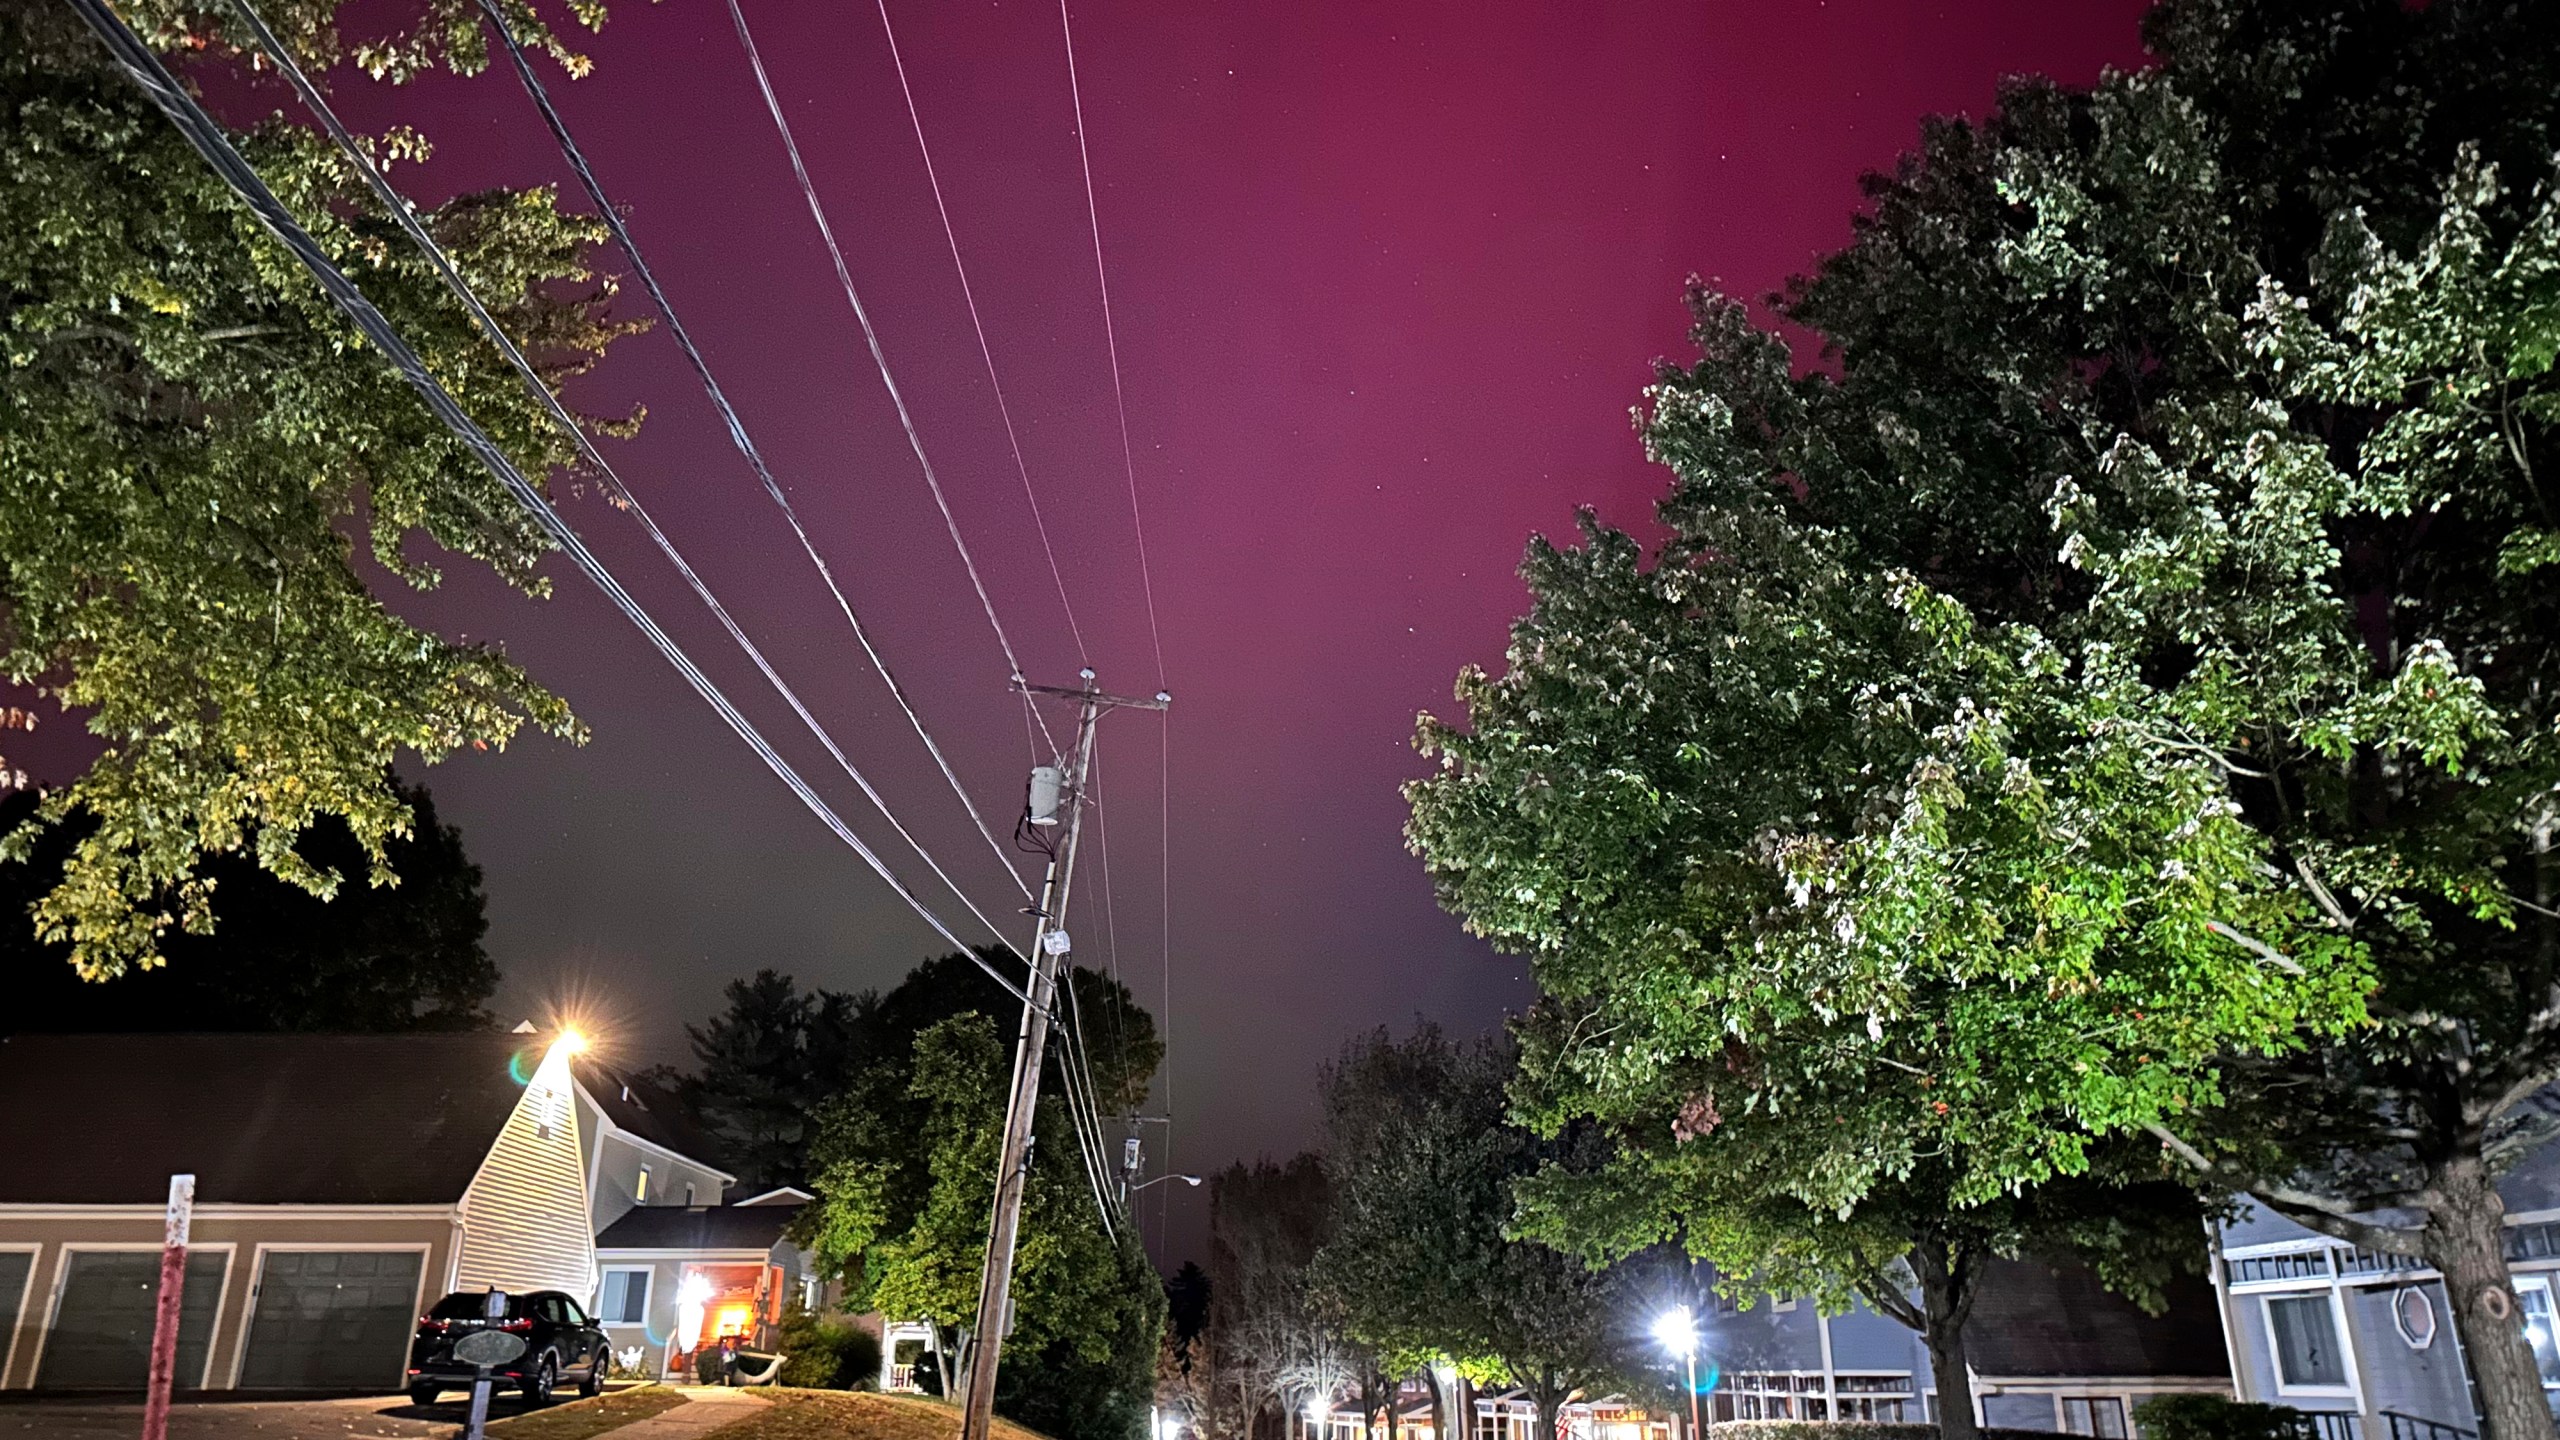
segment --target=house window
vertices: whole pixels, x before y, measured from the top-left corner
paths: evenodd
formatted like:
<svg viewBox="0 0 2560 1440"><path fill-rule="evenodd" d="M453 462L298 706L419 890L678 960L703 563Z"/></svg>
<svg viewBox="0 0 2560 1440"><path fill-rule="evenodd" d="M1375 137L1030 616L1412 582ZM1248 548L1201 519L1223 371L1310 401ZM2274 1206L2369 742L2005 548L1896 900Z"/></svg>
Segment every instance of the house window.
<svg viewBox="0 0 2560 1440"><path fill-rule="evenodd" d="M2554 1305L2549 1281L2545 1278L2519 1278L2514 1286L2526 1336L2533 1350L2546 1389L2560 1389L2560 1335L2556 1335Z"/></svg>
<svg viewBox="0 0 2560 1440"><path fill-rule="evenodd" d="M2110 1396L2086 1397L2064 1396L2060 1401L2064 1432L2098 1438L2102 1440L2127 1440L2128 1434L2124 1404L2121 1398Z"/></svg>
<svg viewBox="0 0 2560 1440"><path fill-rule="evenodd" d="M2348 1385L2344 1361L2339 1347L2330 1296L2324 1291L2310 1294L2266 1297L2265 1305L2280 1387L2341 1389Z"/></svg>
<svg viewBox="0 0 2560 1440"><path fill-rule="evenodd" d="M643 1267L605 1270L598 1305L598 1319L607 1324L645 1324L651 1272Z"/></svg>
<svg viewBox="0 0 2560 1440"><path fill-rule="evenodd" d="M644 1204L648 1201L652 1174L651 1168L643 1163L639 1168L634 1190L635 1202Z"/></svg>

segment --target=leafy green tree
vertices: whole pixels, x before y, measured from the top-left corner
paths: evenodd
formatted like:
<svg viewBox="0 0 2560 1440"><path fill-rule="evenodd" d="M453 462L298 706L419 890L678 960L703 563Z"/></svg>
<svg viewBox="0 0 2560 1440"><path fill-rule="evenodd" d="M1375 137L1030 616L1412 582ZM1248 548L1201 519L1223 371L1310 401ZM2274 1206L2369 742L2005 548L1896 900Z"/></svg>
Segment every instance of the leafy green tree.
<svg viewBox="0 0 2560 1440"><path fill-rule="evenodd" d="M820 1265L845 1279L848 1304L936 1324L955 1343L974 1322L1003 1116L1012 1014L991 1016L1008 997L961 955L928 962L888 994L853 996L845 1011L845 1053L856 1058L837 1095L816 1108L806 1167L817 1200L798 1222ZM996 1395L1002 1414L1064 1440L1124 1440L1144 1432L1165 1310L1164 1288L1126 1228L1116 1238L1104 1229L1061 1087L1044 1085L1015 1264L1015 1321ZM1152 1022L1111 981L1079 971L1075 982L1091 1009L1124 1004L1119 1033L1133 1039L1120 1056L1152 1043ZM1098 1056L1096 1085L1108 1095L1143 1094L1153 1072L1112 1069ZM971 1008L964 975L978 977L985 1009Z"/></svg>
<svg viewBox="0 0 2560 1440"><path fill-rule="evenodd" d="M1772 304L1826 353L1811 374L1728 300L1698 296L1700 364L1664 373L1642 418L1648 448L1674 472L1658 554L1594 525L1581 549L1534 548L1526 568L1537 598L1502 677L1463 680L1470 730L1424 724L1442 774L1415 787L1413 837L1452 903L1478 930L1531 955L1558 1012L1522 1101L1546 1125L1595 1114L1626 1142L1617 1181L1579 1199L1556 1186L1541 1230L1627 1245L1663 1232L1663 1207L1613 1215L1603 1200L1681 1182L1673 1156L1774 1124L1793 1127L1783 1170L1807 1211L1852 1214L1881 1187L1938 1164L1959 1207L2090 1168L2109 1135L2149 1132L2202 1183L2239 1185L2309 1226L2439 1266L2495 1440L2544 1436L2550 1422L2501 1259L2497 1173L2550 1130L2532 1099L2560 1072L2560 894L2552 864L2560 509L2554 506L2555 213L2548 181L2560 113L2560 13L2546 6L2174 0L2148 21L2158 66L2078 92L2022 81L1983 124L1940 123L1871 197L1853 244Z"/></svg>
<svg viewBox="0 0 2560 1440"><path fill-rule="evenodd" d="M404 752L432 762L459 747L503 746L521 727L578 736L570 711L490 645L449 643L401 620L369 591L352 536L376 568L417 589L440 578L420 541L488 566L520 591L544 594L542 535L201 162L66 7L12 0L0 8L0 267L0 673L76 713L106 748L5 841L23 859L44 829L85 817L58 883L33 903L33 925L90 979L158 965L169 933L203 931L218 913L201 856L247 854L264 870L324 898L355 876L390 884L392 844L416 825L387 771ZM252 161L528 475L567 466L574 454L325 138L275 119L239 137ZM613 287L584 258L604 230L537 189L462 195L424 217L511 332L557 381L584 371L628 326L608 316ZM334 0L279 0L269 19L316 72L350 57L378 78L481 68L487 55L472 9L456 0L431 0L367 14L361 46L338 34ZM223 9L144 0L121 10L189 83L239 92L253 82ZM354 862L317 865L298 841L323 816L336 816L356 842ZM402 130L378 142L386 160L423 156L425 140ZM537 24L532 33L566 62L584 66Z"/></svg>
<svg viewBox="0 0 2560 1440"><path fill-rule="evenodd" d="M1390 1374L1430 1373L1433 1361L1449 1362L1472 1376L1518 1386L1539 1406L1539 1434L1551 1433L1558 1412L1574 1392L1652 1386L1628 1338L1641 1310L1634 1281L1642 1266L1601 1272L1540 1242L1510 1237L1519 1185L1548 1164L1587 1165L1592 1136L1580 1132L1550 1143L1507 1121L1505 1094L1516 1063L1509 1045L1456 1043L1427 1022L1402 1041L1382 1029L1351 1041L1320 1077L1329 1173L1335 1186L1327 1233L1309 1268L1312 1280L1341 1310L1348 1335L1381 1359L1375 1368Z"/></svg>
<svg viewBox="0 0 2560 1440"><path fill-rule="evenodd" d="M237 854L209 858L200 866L218 925L207 934L174 934L164 942L169 965L86 982L67 964L67 945L44 943L16 924L0 925L0 971L12 1000L6 1025L22 1031L251 1030L376 1031L469 1029L493 1023L486 1007L500 976L482 944L487 925L479 869L467 858L459 830L439 821L428 791L394 781L395 792L414 817L410 836L389 841L385 853L396 885L343 887L332 900L314 896ZM28 861L0 864L0 915L18 913L54 886L82 827L77 818L45 835ZM296 849L315 868L348 870L364 864L361 848L341 822L324 820L302 833ZM23 792L0 805L0 828L32 811L36 798Z"/></svg>

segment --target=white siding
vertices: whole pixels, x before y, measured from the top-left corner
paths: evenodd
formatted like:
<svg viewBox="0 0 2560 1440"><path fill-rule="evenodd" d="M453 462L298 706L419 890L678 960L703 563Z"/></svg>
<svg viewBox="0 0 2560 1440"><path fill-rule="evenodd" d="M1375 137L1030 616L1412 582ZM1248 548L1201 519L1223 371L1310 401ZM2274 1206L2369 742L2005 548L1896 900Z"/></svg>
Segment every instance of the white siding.
<svg viewBox="0 0 2560 1440"><path fill-rule="evenodd" d="M463 1237L456 1274L456 1289L492 1287L513 1291L557 1289L584 1299L594 1284L594 1252L580 1132L581 1109L566 1073L566 1056L554 1054L542 1063L461 1202Z"/></svg>

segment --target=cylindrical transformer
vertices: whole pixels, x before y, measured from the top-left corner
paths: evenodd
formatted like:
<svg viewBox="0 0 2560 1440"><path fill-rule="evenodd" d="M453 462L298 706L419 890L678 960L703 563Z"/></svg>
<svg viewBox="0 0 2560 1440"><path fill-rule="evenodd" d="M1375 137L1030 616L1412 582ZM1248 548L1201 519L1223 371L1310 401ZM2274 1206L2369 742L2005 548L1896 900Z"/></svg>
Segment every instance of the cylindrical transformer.
<svg viewBox="0 0 2560 1440"><path fill-rule="evenodd" d="M1055 765L1042 765L1031 768L1028 789L1028 811L1032 823L1044 826L1055 825L1062 794L1063 771Z"/></svg>

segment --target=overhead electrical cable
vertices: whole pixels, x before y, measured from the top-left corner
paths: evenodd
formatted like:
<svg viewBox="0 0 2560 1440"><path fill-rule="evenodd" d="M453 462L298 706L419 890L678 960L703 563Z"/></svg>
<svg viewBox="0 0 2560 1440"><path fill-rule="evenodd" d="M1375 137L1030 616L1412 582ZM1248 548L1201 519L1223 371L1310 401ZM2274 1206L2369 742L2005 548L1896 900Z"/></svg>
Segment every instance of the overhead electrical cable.
<svg viewBox="0 0 2560 1440"><path fill-rule="evenodd" d="M929 731L915 705L886 662L713 373L642 254L620 211L612 204L522 49L513 27L494 0L481 0L481 8L494 24L523 87L536 104L563 155L613 235L725 423L732 440L783 515L847 621L857 641L1008 876L1027 900L1032 893Z"/></svg>
<svg viewBox="0 0 2560 1440"><path fill-rule="evenodd" d="M1126 409L1125 390L1116 344L1116 324L1113 314L1075 52L1069 0L1060 0L1061 27L1091 234L1124 467L1142 583L1160 684L1164 673L1164 657ZM1163 951L1162 1033L1166 1052L1162 1069L1167 1163L1172 1153L1172 1059L1170 875L1170 726L1160 726L1160 941ZM1164 1197L1159 1197L1160 1228Z"/></svg>
<svg viewBox="0 0 2560 1440"><path fill-rule="evenodd" d="M1077 70L1068 0L1061 0L1060 11L1077 137L1112 378L1119 433L1150 631L1160 686L1164 683L1165 665L1134 464L1109 289ZM737 0L729 0L734 11Z"/></svg>
<svg viewBox="0 0 2560 1440"><path fill-rule="evenodd" d="M249 0L232 1L263 51L337 145L362 174L377 197L464 306L482 332L518 372L529 393L554 417L621 506L627 509L754 665L894 830L977 919L1003 944L1007 938L898 818L866 775L848 759L830 732L818 721L647 511L552 388L495 319L406 201L393 187Z"/></svg>
<svg viewBox="0 0 2560 1440"><path fill-rule="evenodd" d="M738 0L728 0L729 13L805 200L831 258L842 289L862 331L879 374L949 534L1017 684L1026 678L1020 660L1000 620L928 455L910 411L887 362L884 347L860 297L843 254L756 45ZM1047 734L1046 721L1040 720L1042 731Z"/></svg>
<svg viewBox="0 0 2560 1440"><path fill-rule="evenodd" d="M112 57L233 192L305 269L471 454L478 459L548 535L809 810L863 859L926 924L950 943L976 955L825 802L616 578L539 490L430 372L417 352L328 255L198 102L104 0L67 0L106 45ZM1008 992L1030 1004L1023 990L980 958L980 966Z"/></svg>
<svg viewBox="0 0 2560 1440"><path fill-rule="evenodd" d="M1090 657L1063 580L1063 573L1045 525L991 349L922 123L918 106L908 80L886 0L877 0L881 21L926 172L991 387L1043 551L1053 575L1061 605L1081 659L1089 666Z"/></svg>

